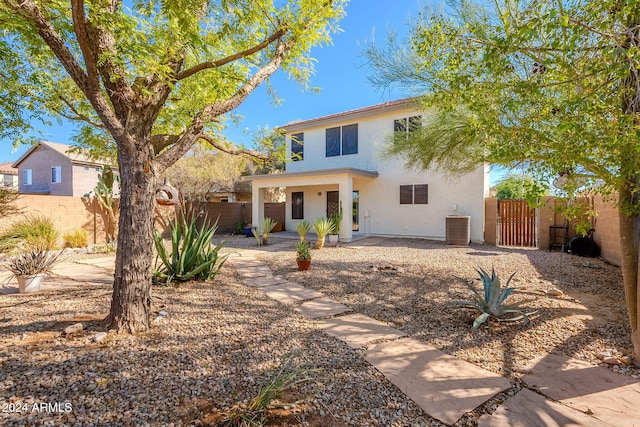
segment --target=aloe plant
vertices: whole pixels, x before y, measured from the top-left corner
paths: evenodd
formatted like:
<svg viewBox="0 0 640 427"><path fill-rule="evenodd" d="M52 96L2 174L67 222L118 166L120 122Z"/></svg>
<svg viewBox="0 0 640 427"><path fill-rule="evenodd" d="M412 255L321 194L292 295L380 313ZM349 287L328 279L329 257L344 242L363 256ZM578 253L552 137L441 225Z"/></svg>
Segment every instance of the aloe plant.
<svg viewBox="0 0 640 427"><path fill-rule="evenodd" d="M188 281L193 279L204 280L213 279L219 272L226 259L218 254L219 250L223 247L226 241L216 245L211 245L211 240L217 228L217 221L213 226L198 228L194 216L188 222L186 219L170 221L171 239L171 251L169 255L161 234L156 229L155 244L161 265L161 269L154 269L153 273L155 277L164 280L167 285L173 280L182 281Z"/></svg>
<svg viewBox="0 0 640 427"><path fill-rule="evenodd" d="M16 276L31 276L41 274L51 273L51 268L57 261L62 252L51 252L48 247L40 246L29 251L22 253L15 257L10 259L8 265L9 270Z"/></svg>
<svg viewBox="0 0 640 427"><path fill-rule="evenodd" d="M523 320L523 325L527 324L529 320L528 314L517 308L517 304L504 304L505 300L515 291L515 288L508 286L516 273L514 272L508 279L503 289L499 278L492 267L491 275L481 268L476 268L483 284L483 294L479 293L473 285L467 282L467 285L474 295L472 301L452 301L451 304L460 308L472 308L477 310L481 313L474 321L473 328L476 329L490 318L500 321L510 321ZM509 314L516 314L516 316L504 319L503 316Z"/></svg>
<svg viewBox="0 0 640 427"><path fill-rule="evenodd" d="M318 240L315 246L316 249L322 249L324 246L326 234L327 235L330 233L334 226L333 224L333 220L322 217L316 220L313 225L313 228L316 233L318 237Z"/></svg>
<svg viewBox="0 0 640 427"><path fill-rule="evenodd" d="M310 230L311 229L311 225L308 221L304 220L302 220L296 224L296 230L298 233L300 237L300 241L304 242L306 240L306 236Z"/></svg>

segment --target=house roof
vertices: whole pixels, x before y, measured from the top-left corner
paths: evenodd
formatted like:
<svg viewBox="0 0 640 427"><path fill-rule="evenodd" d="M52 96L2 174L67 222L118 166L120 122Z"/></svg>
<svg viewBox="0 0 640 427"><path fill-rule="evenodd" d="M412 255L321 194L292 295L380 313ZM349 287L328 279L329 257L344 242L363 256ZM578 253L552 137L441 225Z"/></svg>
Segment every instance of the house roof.
<svg viewBox="0 0 640 427"><path fill-rule="evenodd" d="M41 146L45 146L69 158L73 163L80 164L94 164L99 165L108 164L108 162L100 161L93 159L86 154L86 150L77 151L77 148L66 144L57 143L49 141L40 140L38 144L33 146L16 161L11 165L15 168L17 168L21 162L29 156L33 152Z"/></svg>
<svg viewBox="0 0 640 427"><path fill-rule="evenodd" d="M323 176L347 174L349 175L366 178L377 178L379 175L377 171L364 170L362 169L347 167L339 168L293 172L288 172L276 174L251 175L241 177L241 181L255 181L281 179L282 181L294 179L295 180L304 177Z"/></svg>
<svg viewBox="0 0 640 427"><path fill-rule="evenodd" d="M396 100L343 112L320 117L312 119L292 122L280 127L287 132L303 129L311 126L324 124L344 120L348 118L356 118L373 115L382 112L386 112L404 109L410 107L418 107L421 98L417 97Z"/></svg>
<svg viewBox="0 0 640 427"><path fill-rule="evenodd" d="M11 162L7 163L0 164L0 174L11 175L17 175L18 173L18 169L13 167Z"/></svg>

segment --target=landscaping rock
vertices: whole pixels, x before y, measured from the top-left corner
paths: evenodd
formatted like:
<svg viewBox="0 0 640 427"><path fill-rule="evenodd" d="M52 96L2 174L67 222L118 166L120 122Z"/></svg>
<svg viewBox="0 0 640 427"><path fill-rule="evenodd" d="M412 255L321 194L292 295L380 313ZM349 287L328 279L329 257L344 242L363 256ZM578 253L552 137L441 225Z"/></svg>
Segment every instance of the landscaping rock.
<svg viewBox="0 0 640 427"><path fill-rule="evenodd" d="M75 323L65 328L64 333L66 335L71 335L76 334L84 330L82 329L84 328L82 323Z"/></svg>
<svg viewBox="0 0 640 427"><path fill-rule="evenodd" d="M107 337L109 335L105 332L99 332L95 334L93 338L94 342L99 343L103 342Z"/></svg>

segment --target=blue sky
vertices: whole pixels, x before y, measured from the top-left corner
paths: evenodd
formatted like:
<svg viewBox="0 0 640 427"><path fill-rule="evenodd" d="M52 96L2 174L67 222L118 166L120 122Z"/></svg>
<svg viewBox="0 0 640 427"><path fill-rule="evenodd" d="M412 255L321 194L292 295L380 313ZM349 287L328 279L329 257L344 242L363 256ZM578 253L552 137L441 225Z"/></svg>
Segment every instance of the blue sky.
<svg viewBox="0 0 640 427"><path fill-rule="evenodd" d="M419 0L350 0L346 10L347 14L340 24L342 31L333 35L333 44L313 49L312 56L318 60L309 86L320 87L320 93L306 91L280 71L270 81L282 101L278 106L273 106L271 97L266 92L264 85L256 89L236 111L243 117L236 127L233 123L224 134L231 142L252 146L252 136L258 129L266 126L272 128L300 119L308 119L349 110L405 97L405 93L384 91L370 86L367 77L370 71L364 66L365 60L362 56L363 47L372 41L383 44L389 31L396 31L401 36L408 33L409 22L416 18L425 3ZM74 127L67 123L49 128L40 125L47 135L46 139L61 143L71 143L71 136L74 132ZM13 151L11 141L0 139L0 163L14 161L28 149L25 145Z"/></svg>

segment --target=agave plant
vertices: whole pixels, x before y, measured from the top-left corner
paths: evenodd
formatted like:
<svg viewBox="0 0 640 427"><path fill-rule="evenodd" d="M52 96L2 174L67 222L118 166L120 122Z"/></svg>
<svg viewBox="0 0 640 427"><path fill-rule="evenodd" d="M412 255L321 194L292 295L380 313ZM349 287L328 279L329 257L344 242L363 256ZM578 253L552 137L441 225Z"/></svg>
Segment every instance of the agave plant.
<svg viewBox="0 0 640 427"><path fill-rule="evenodd" d="M304 220L302 220L296 224L296 230L298 233L300 237L300 241L304 241L306 240L306 236L310 230L311 229L311 225L308 221Z"/></svg>
<svg viewBox="0 0 640 427"><path fill-rule="evenodd" d="M452 301L451 304L461 308L472 308L478 310L481 314L474 320L473 327L475 329L491 318L500 321L510 321L523 320L523 326L529 322L528 314L517 308L518 303L509 305L504 303L508 296L514 292L515 288L508 286L516 273L514 272L508 279L503 289L499 278L492 267L491 275L481 268L476 268L483 284L483 294L479 293L472 284L467 282L467 285L474 295L472 301ZM502 317L508 314L515 314L515 316L506 319Z"/></svg>
<svg viewBox="0 0 640 427"><path fill-rule="evenodd" d="M334 226L333 224L333 220L322 217L316 220L313 225L313 228L316 233L318 237L318 240L315 246L316 249L322 249L324 246L326 234L327 235L330 233Z"/></svg>
<svg viewBox="0 0 640 427"><path fill-rule="evenodd" d="M154 277L164 280L167 285L173 280L188 281L193 279L204 280L213 279L219 272L226 259L217 254L227 241L224 241L218 245L212 245L211 240L217 228L217 221L213 226L198 228L194 216L188 222L185 218L170 222L172 254L167 251L161 234L156 230L155 243L158 256L161 262L161 268L153 270Z"/></svg>

